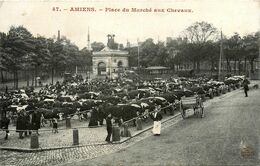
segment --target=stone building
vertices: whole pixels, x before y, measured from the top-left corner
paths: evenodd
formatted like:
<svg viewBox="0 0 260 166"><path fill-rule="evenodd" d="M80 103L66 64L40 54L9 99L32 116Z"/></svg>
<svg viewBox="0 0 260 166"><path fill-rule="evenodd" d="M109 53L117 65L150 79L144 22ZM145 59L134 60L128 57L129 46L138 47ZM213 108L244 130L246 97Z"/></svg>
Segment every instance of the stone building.
<svg viewBox="0 0 260 166"><path fill-rule="evenodd" d="M94 77L115 79L116 78L122 73L129 68L128 60L129 54L127 51L124 51L116 49L112 49L115 44L114 41L114 35L108 35L108 43L106 47L100 51L96 52L93 52L92 58L93 66L93 73Z"/></svg>

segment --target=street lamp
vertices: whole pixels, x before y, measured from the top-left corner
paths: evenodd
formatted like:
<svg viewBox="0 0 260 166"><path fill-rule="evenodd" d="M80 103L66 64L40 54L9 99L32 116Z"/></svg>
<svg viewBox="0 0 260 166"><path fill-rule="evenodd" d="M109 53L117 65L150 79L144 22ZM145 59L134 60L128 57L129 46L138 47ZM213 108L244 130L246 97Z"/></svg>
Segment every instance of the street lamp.
<svg viewBox="0 0 260 166"><path fill-rule="evenodd" d="M219 63L219 67L218 70L219 68L218 75L218 80L221 81L222 77L221 79L222 73L222 65L223 51L223 42L222 31L221 29L221 34L220 49Z"/></svg>
<svg viewBox="0 0 260 166"><path fill-rule="evenodd" d="M139 73L140 65L140 52L139 43L139 39L137 39L138 51L138 71Z"/></svg>

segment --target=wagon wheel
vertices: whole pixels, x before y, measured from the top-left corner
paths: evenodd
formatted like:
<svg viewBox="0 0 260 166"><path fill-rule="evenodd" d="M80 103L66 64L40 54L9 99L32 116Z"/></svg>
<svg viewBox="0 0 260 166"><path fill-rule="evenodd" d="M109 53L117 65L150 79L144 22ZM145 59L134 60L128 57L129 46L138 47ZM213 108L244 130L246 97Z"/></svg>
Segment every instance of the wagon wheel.
<svg viewBox="0 0 260 166"><path fill-rule="evenodd" d="M181 102L180 101L180 106L179 106L182 117L184 120L186 117L186 111L183 107Z"/></svg>

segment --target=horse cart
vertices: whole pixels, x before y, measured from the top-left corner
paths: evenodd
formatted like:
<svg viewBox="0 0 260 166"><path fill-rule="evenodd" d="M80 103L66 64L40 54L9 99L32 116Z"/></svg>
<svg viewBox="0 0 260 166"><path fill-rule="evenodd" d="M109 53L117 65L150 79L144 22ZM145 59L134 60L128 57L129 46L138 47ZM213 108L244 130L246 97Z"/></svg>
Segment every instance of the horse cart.
<svg viewBox="0 0 260 166"><path fill-rule="evenodd" d="M183 118L184 119L188 117L187 114L187 110L189 109L193 109L194 113L194 115L195 115L201 118L204 116L204 108L202 99L197 94L196 96L188 97L182 97L179 103L180 104L179 106L181 114Z"/></svg>

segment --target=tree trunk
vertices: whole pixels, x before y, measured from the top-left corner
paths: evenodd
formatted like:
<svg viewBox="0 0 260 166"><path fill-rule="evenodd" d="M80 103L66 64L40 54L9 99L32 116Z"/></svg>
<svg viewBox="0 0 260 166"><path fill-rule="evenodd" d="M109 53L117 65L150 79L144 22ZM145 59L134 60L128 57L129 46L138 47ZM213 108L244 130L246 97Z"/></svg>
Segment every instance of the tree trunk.
<svg viewBox="0 0 260 166"><path fill-rule="evenodd" d="M241 60L239 60L238 63L238 73L240 76L241 72Z"/></svg>
<svg viewBox="0 0 260 166"><path fill-rule="evenodd" d="M16 68L14 71L14 76L13 74L14 78L13 76L14 82L14 89L18 89L18 71Z"/></svg>
<svg viewBox="0 0 260 166"><path fill-rule="evenodd" d="M28 70L26 68L25 73L25 74L27 85L27 87L29 87L29 83Z"/></svg>
<svg viewBox="0 0 260 166"><path fill-rule="evenodd" d="M199 74L200 70L200 61L197 61L197 71Z"/></svg>
<svg viewBox="0 0 260 166"><path fill-rule="evenodd" d="M214 61L213 63L212 58L210 62L211 62L210 77L211 76L213 75L214 67Z"/></svg>
<svg viewBox="0 0 260 166"><path fill-rule="evenodd" d="M250 69L251 73L254 73L254 68L253 64L254 60L250 60Z"/></svg>
<svg viewBox="0 0 260 166"><path fill-rule="evenodd" d="M172 69L174 73L175 71L175 65L176 64L172 63Z"/></svg>
<svg viewBox="0 0 260 166"><path fill-rule="evenodd" d="M235 59L234 64L234 74L236 74L236 63L237 63Z"/></svg>
<svg viewBox="0 0 260 166"><path fill-rule="evenodd" d="M16 83L17 81L16 85L16 89L18 89L19 85L18 86L19 82L18 71L16 71Z"/></svg>
<svg viewBox="0 0 260 166"><path fill-rule="evenodd" d="M230 63L228 59L226 59L227 65L227 71L230 72L231 72L231 68Z"/></svg>
<svg viewBox="0 0 260 166"><path fill-rule="evenodd" d="M195 72L196 68L196 61L194 59L193 64L193 69Z"/></svg>
<svg viewBox="0 0 260 166"><path fill-rule="evenodd" d="M1 82L4 83L5 82L3 72L3 70L1 70Z"/></svg>
<svg viewBox="0 0 260 166"><path fill-rule="evenodd" d="M32 71L31 70L32 80L31 86L33 87L34 85L34 72Z"/></svg>
<svg viewBox="0 0 260 166"><path fill-rule="evenodd" d="M54 73L54 68L52 66L52 70L51 77L52 84L53 86Z"/></svg>
<svg viewBox="0 0 260 166"><path fill-rule="evenodd" d="M247 59L245 57L244 62L244 72L246 75L247 67Z"/></svg>
<svg viewBox="0 0 260 166"><path fill-rule="evenodd" d="M36 64L35 67L35 87L37 87L37 81L38 83L37 78L38 72L37 74L38 70L37 72L38 68Z"/></svg>
<svg viewBox="0 0 260 166"><path fill-rule="evenodd" d="M13 81L14 85L13 87L15 90L16 84L16 80L15 73L15 69L13 72Z"/></svg>

